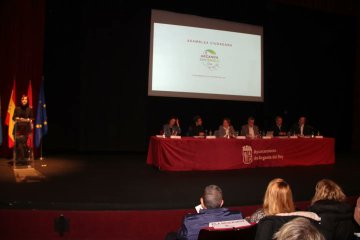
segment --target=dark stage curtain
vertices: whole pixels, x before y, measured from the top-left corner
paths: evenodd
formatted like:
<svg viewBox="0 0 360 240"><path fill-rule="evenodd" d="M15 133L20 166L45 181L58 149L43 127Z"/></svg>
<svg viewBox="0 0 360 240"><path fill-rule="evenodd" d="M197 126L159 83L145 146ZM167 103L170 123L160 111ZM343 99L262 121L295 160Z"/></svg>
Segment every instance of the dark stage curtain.
<svg viewBox="0 0 360 240"><path fill-rule="evenodd" d="M0 151L0 156L10 157L12 152L8 147L8 139L7 135L8 129L5 125L5 120L9 101L14 78L16 78L17 92L16 90L17 105L22 94L26 94L29 81L30 79L32 82L34 111L36 113L38 93L43 73L44 30L45 16L45 0L29 0L25 1L19 0L5 0L0 2L0 85L1 109L3 136L3 142Z"/></svg>

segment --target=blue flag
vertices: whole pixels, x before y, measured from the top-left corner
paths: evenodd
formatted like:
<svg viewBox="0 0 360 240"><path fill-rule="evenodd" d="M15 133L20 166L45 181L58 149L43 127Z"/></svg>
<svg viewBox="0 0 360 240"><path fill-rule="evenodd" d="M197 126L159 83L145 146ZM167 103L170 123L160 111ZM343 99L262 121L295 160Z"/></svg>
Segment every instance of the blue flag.
<svg viewBox="0 0 360 240"><path fill-rule="evenodd" d="M3 137L2 130L2 126L1 111L1 97L0 99L0 145L2 145Z"/></svg>
<svg viewBox="0 0 360 240"><path fill-rule="evenodd" d="M44 90L44 79L41 84L40 89L38 101L37 112L35 124L35 146L39 148L42 138L42 137L46 135L48 130L47 120L46 107L45 97Z"/></svg>

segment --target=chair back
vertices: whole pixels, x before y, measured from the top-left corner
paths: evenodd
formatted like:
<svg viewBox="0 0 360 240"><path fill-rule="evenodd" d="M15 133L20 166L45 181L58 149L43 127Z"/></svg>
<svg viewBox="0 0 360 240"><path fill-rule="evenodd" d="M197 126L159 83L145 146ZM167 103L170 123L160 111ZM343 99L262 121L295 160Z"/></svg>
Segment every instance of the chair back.
<svg viewBox="0 0 360 240"><path fill-rule="evenodd" d="M250 225L252 226L242 228L226 229L221 229L221 230L209 228L201 229L199 235L198 240L219 240L217 239L226 240L254 240L256 232L257 226L256 224Z"/></svg>

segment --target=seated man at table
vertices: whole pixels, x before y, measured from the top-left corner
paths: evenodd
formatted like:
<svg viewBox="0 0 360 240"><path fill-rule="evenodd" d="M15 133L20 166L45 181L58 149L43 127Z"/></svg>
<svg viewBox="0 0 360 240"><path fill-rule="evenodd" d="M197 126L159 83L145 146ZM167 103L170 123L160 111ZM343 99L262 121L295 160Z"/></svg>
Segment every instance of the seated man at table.
<svg viewBox="0 0 360 240"><path fill-rule="evenodd" d="M202 209L200 209L199 213L185 215L182 226L175 236L171 236L171 233L167 235L167 239L176 239L180 240L184 239L191 240L197 240L199 233L202 228L208 227L210 222L224 221L233 220L237 220L242 219L242 214L238 211L231 211L226 208L222 208L224 203L222 191L219 186L213 185L209 185L204 189L204 193L200 199Z"/></svg>
<svg viewBox="0 0 360 240"><path fill-rule="evenodd" d="M242 126L241 131L241 136L245 136L249 138L254 138L259 136L259 130L258 126L255 125L255 121L254 117L250 116L248 119L248 124Z"/></svg>
<svg viewBox="0 0 360 240"><path fill-rule="evenodd" d="M298 121L298 123L295 123L292 127L290 131L291 136L292 135L305 136L309 136L314 134L314 128L307 124L307 120L305 116L301 116Z"/></svg>
<svg viewBox="0 0 360 240"><path fill-rule="evenodd" d="M199 116L195 116L193 120L193 124L189 126L187 135L190 136L205 136L205 132L204 130L202 118Z"/></svg>
<svg viewBox="0 0 360 240"><path fill-rule="evenodd" d="M287 132L285 126L283 124L283 118L280 116L276 116L275 120L275 124L272 128L273 134L273 136L286 136L287 134Z"/></svg>
<svg viewBox="0 0 360 240"><path fill-rule="evenodd" d="M219 128L216 135L218 136L216 137L231 138L236 136L235 131L232 125L231 124L231 120L228 118L224 118L223 120L223 124L219 126Z"/></svg>

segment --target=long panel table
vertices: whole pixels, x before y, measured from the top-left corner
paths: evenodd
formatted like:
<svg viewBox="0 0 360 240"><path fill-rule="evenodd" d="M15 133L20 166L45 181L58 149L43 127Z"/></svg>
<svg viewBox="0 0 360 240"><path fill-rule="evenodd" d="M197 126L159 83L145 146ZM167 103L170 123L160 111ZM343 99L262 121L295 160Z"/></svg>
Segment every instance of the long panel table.
<svg viewBox="0 0 360 240"><path fill-rule="evenodd" d="M225 139L223 138L209 139L186 137L179 139L161 138L153 136L150 141L147 158L147 164L153 165L162 170L172 171L211 170L223 170L262 167L297 166L306 166L328 164L335 164L335 140L332 138L283 138L261 139Z"/></svg>

